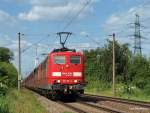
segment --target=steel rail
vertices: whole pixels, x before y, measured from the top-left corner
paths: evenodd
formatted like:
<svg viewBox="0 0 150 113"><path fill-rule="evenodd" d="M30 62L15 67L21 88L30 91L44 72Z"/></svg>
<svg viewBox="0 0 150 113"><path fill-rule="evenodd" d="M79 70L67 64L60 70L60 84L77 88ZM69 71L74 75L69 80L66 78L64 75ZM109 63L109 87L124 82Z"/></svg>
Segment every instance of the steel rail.
<svg viewBox="0 0 150 113"><path fill-rule="evenodd" d="M83 94L85 95L80 95L80 97L84 97L85 99L85 97L94 99L99 100L104 100L117 102L121 103L134 105L143 107L150 108L150 102L145 102L133 100L125 99L118 98L112 97L103 96L95 95L87 94Z"/></svg>
<svg viewBox="0 0 150 113"><path fill-rule="evenodd" d="M89 113L78 108L68 104L60 101L57 101L58 104L59 102L59 104L69 108L79 113Z"/></svg>
<svg viewBox="0 0 150 113"><path fill-rule="evenodd" d="M87 103L83 101L78 100L77 102L78 102L87 106L89 106L95 108L99 110L103 110L111 113L126 113L126 112L119 110L111 108L104 106L99 106Z"/></svg>

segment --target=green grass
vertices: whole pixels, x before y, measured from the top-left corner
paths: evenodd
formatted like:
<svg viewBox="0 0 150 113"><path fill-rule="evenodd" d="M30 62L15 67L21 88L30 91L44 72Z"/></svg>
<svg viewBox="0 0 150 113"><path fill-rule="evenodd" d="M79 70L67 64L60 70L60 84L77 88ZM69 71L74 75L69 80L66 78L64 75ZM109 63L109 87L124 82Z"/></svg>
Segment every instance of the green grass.
<svg viewBox="0 0 150 113"><path fill-rule="evenodd" d="M31 91L29 91L25 89L23 89L19 92L15 89L11 89L13 90L9 91L7 95L5 96L7 97L4 97L0 98L0 113L47 113L47 112L39 103L36 99L36 98Z"/></svg>
<svg viewBox="0 0 150 113"><path fill-rule="evenodd" d="M0 113L10 113L9 110L8 105L9 104L4 101L4 98L0 98Z"/></svg>
<svg viewBox="0 0 150 113"><path fill-rule="evenodd" d="M124 90L124 85L122 84L117 84L116 87L116 97L127 99L142 101L150 102L150 95L144 93L144 90L141 90L137 88L131 89L131 92L130 93L126 93L125 88ZM100 81L98 85L95 85L96 86L95 88L93 84L93 87L90 86L92 85L87 86L85 89L85 93L99 95L104 96L108 96L112 97L113 96L112 89L111 87L107 87L107 83L106 86L106 88L103 88L104 84L101 88L99 85L101 85Z"/></svg>

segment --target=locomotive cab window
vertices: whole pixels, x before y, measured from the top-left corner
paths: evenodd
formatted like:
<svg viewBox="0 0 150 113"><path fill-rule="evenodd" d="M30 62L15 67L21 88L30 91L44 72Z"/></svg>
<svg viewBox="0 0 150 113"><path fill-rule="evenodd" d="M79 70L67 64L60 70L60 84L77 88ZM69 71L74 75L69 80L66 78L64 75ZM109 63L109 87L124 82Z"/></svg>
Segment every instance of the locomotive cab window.
<svg viewBox="0 0 150 113"><path fill-rule="evenodd" d="M70 64L80 64L80 56L70 56Z"/></svg>
<svg viewBox="0 0 150 113"><path fill-rule="evenodd" d="M54 56L54 64L65 64L65 56Z"/></svg>

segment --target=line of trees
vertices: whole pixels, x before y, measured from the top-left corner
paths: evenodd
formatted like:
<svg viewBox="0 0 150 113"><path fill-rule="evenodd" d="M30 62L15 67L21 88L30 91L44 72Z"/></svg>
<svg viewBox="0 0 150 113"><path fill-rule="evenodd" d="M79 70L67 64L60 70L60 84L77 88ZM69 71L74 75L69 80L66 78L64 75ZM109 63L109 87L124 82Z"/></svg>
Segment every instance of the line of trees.
<svg viewBox="0 0 150 113"><path fill-rule="evenodd" d="M14 87L18 86L17 85L17 71L16 69L11 62L12 59L13 61L13 54L8 48L0 47L0 95L5 95L5 94L9 88Z"/></svg>
<svg viewBox="0 0 150 113"><path fill-rule="evenodd" d="M146 56L134 55L129 49L128 44L119 44L116 40L115 44L116 64L115 70L116 68L116 80L117 84L123 84L124 86L124 92L130 92L132 88L138 88L142 90L147 94L150 94L150 58L144 57ZM90 88L98 87L96 88L99 90L109 88L111 87L112 81L112 41L108 40L104 47L99 48L90 50L90 51L85 50L84 52L85 58L85 74L86 78L89 83L87 87Z"/></svg>

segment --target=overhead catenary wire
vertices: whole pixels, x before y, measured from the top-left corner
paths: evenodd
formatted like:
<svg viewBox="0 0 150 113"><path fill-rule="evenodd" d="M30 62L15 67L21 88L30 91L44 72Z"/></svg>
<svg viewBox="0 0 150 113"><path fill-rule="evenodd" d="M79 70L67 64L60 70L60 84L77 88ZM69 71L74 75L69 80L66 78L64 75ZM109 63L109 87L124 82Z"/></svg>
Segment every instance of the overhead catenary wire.
<svg viewBox="0 0 150 113"><path fill-rule="evenodd" d="M145 0L142 4L137 7L138 8L143 8L148 6L149 8L150 6L150 1L149 0ZM140 21L143 22L148 22L150 18L150 17L148 17L142 20ZM136 27L135 26L131 26L132 24L136 25L134 24L136 23L130 23L126 25L130 25L130 27L132 28ZM147 26L146 28L144 24L144 26L142 25L139 26L142 27L144 29L149 29ZM146 39L147 41L147 38L146 37L142 37L141 35L141 39ZM121 32L121 35L122 34L125 32ZM119 35L120 33L120 32L118 33ZM126 31L127 31L126 29L125 33ZM132 34L131 36L133 36ZM138 12L137 11L137 13L138 13ZM139 13L140 13L140 12L139 11ZM124 28L124 30L125 30L125 29ZM141 30L140 29L140 31L141 31Z"/></svg>
<svg viewBox="0 0 150 113"><path fill-rule="evenodd" d="M43 38L43 37L41 39L35 43L27 47L21 51L23 53L30 49L32 47L36 45L45 39L44 38L46 38L50 36L50 34L47 35L47 36ZM25 36L26 36L26 35L25 34Z"/></svg>
<svg viewBox="0 0 150 113"><path fill-rule="evenodd" d="M90 1L87 1L84 5L75 16L74 15L71 19L66 25L63 29L62 31L66 30L73 22L82 12L91 2L93 0L88 0ZM22 50L22 54L23 53L35 45L36 45L43 40L44 40L45 36L44 38L42 38L37 42L26 48ZM24 34L27 36L38 36L42 34L40 34ZM48 36L50 36L49 34ZM69 13L69 12L68 11L68 13ZM68 14L67 13L67 15L68 15Z"/></svg>
<svg viewBox="0 0 150 113"><path fill-rule="evenodd" d="M89 35L86 35L86 37L98 45L101 45L101 43L97 41L92 38L89 37Z"/></svg>
<svg viewBox="0 0 150 113"><path fill-rule="evenodd" d="M71 11L73 11L77 6L78 5L74 5L74 7L73 7L69 10L68 11L63 18L61 22L62 24L66 22L64 21L69 18L71 13Z"/></svg>
<svg viewBox="0 0 150 113"><path fill-rule="evenodd" d="M63 31L69 27L72 23L82 12L91 2L93 0L88 0L90 1L87 1L84 5L75 16L71 18L71 19L66 25L63 30ZM144 7L146 5L148 5L146 4L150 2L148 1L149 0L145 1L145 3L140 6ZM40 35L38 34L30 34L27 36L32 36L30 35L35 36ZM66 16L67 18L68 16L68 14L72 11L70 10L69 10ZM22 51L25 51L28 49L26 47L25 50ZM39 39L41 40L37 42L39 42L43 39ZM73 9L76 7L71 8ZM36 45L36 43L33 44ZM29 46L28 48L30 48ZM96 41L96 43L97 43L97 42ZM32 45L31 46L32 48Z"/></svg>
<svg viewBox="0 0 150 113"><path fill-rule="evenodd" d="M65 31L73 22L82 12L91 2L93 0L88 0L90 1L87 1L84 5L75 16L71 18L71 19L66 25L63 29L62 31Z"/></svg>
<svg viewBox="0 0 150 113"><path fill-rule="evenodd" d="M62 31L66 30L73 22L82 12L91 2L93 0L88 0L90 1L87 1L84 5L75 16L74 15L71 19L66 25L63 29ZM36 45L40 42L44 40L45 38L46 37L40 39L40 40L33 44L27 47L20 52L24 53L31 48ZM38 36L38 33L37 35L35 34L33 35L32 33L32 37L33 36ZM31 34L29 35L27 36L31 36Z"/></svg>
<svg viewBox="0 0 150 113"><path fill-rule="evenodd" d="M150 4L150 1L149 0L145 0L145 2L140 6L143 7L144 7Z"/></svg>
<svg viewBox="0 0 150 113"><path fill-rule="evenodd" d="M150 0L146 0L137 8L146 8L147 7L149 11L150 5ZM150 17L148 17L140 21L143 22L147 21L147 23L150 19ZM144 27L145 27L145 26L144 25Z"/></svg>
<svg viewBox="0 0 150 113"><path fill-rule="evenodd" d="M23 35L31 37L29 36L45 36L45 34L44 33L38 34L39 33L33 34L35 33L31 34L33 33L29 34L31 33L27 33L23 34ZM49 33L48 35L50 35Z"/></svg>

